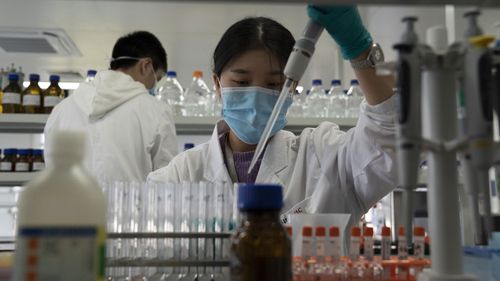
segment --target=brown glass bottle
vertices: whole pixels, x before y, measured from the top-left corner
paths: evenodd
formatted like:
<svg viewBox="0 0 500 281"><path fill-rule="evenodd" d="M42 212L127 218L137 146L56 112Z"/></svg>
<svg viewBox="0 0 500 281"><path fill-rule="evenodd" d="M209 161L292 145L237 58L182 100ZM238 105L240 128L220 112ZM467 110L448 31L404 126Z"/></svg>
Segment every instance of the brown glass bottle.
<svg viewBox="0 0 500 281"><path fill-rule="evenodd" d="M5 149L4 152L4 156L0 161L0 172L13 172L14 170L17 157L17 150L15 149Z"/></svg>
<svg viewBox="0 0 500 281"><path fill-rule="evenodd" d="M18 157L16 161L14 171L17 172L29 172L31 169L31 158L29 149L19 149L18 152Z"/></svg>
<svg viewBox="0 0 500 281"><path fill-rule="evenodd" d="M38 84L40 77L38 74L30 74L30 84L22 93L22 105L24 113L42 113L42 108L43 94L41 89Z"/></svg>
<svg viewBox="0 0 500 281"><path fill-rule="evenodd" d="M9 79L9 84L4 88L3 92L2 103L3 109L3 113L22 113L21 100L21 88L18 83L19 77L18 73L12 73L8 75Z"/></svg>
<svg viewBox="0 0 500 281"><path fill-rule="evenodd" d="M62 90L58 85L60 78L58 75L51 75L50 78L50 85L43 93L43 112L49 114L50 114L53 108L54 107L64 98L64 94Z"/></svg>
<svg viewBox="0 0 500 281"><path fill-rule="evenodd" d="M45 167L45 165L43 151L42 149L34 149L31 161L32 163L32 168L31 170L35 172L36 171L40 171L44 169Z"/></svg>
<svg viewBox="0 0 500 281"><path fill-rule="evenodd" d="M278 185L258 185L248 184L239 186L238 199L238 206L242 219L239 227L233 236L231 242L231 251L230 264L231 280L236 281L292 281L291 266L291 243L286 231L280 221L280 210L282 206L282 188Z"/></svg>

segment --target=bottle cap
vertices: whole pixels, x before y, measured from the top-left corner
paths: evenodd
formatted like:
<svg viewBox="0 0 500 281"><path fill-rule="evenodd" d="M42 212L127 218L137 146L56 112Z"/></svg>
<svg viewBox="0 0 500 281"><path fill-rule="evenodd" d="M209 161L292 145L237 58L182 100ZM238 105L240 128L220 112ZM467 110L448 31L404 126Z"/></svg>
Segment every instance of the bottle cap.
<svg viewBox="0 0 500 281"><path fill-rule="evenodd" d="M400 226L398 229L398 235L400 236L404 236L405 234L405 230L403 226Z"/></svg>
<svg viewBox="0 0 500 281"><path fill-rule="evenodd" d="M168 76L166 77L177 77L176 71L168 71L166 75Z"/></svg>
<svg viewBox="0 0 500 281"><path fill-rule="evenodd" d="M352 80L351 81L351 85L359 85L359 84L358 80L354 79Z"/></svg>
<svg viewBox="0 0 500 281"><path fill-rule="evenodd" d="M312 80L312 85L314 86L318 86L322 85L322 80L320 79L316 79Z"/></svg>
<svg viewBox="0 0 500 281"><path fill-rule="evenodd" d="M425 235L425 228L416 226L415 228L414 226L414 236L419 236L424 237Z"/></svg>
<svg viewBox="0 0 500 281"><path fill-rule="evenodd" d="M340 86L341 84L341 80L337 79L335 79L331 81L331 85L334 86Z"/></svg>
<svg viewBox="0 0 500 281"><path fill-rule="evenodd" d="M60 76L58 75L50 75L49 79L51 83L52 82L59 82L60 80Z"/></svg>
<svg viewBox="0 0 500 281"><path fill-rule="evenodd" d="M374 232L372 227L365 227L363 232L363 236L368 237L373 237Z"/></svg>
<svg viewBox="0 0 500 281"><path fill-rule="evenodd" d="M238 188L238 208L241 210L280 210L283 205L283 201L282 188L280 185L272 184L240 184Z"/></svg>
<svg viewBox="0 0 500 281"><path fill-rule="evenodd" d="M312 227L310 226L304 226L302 230L302 236L305 237L312 237Z"/></svg>
<svg viewBox="0 0 500 281"><path fill-rule="evenodd" d="M36 82L40 81L40 75L38 74L30 74L29 77L30 82Z"/></svg>
<svg viewBox="0 0 500 281"><path fill-rule="evenodd" d="M203 77L203 72L199 70L195 70L192 75L192 76L196 78L200 78Z"/></svg>
<svg viewBox="0 0 500 281"><path fill-rule="evenodd" d="M356 237L361 237L361 228L356 226L354 226L353 228L352 226L351 232L351 236Z"/></svg>
<svg viewBox="0 0 500 281"><path fill-rule="evenodd" d="M192 143L185 143L184 146L184 150L187 150L193 148L195 145Z"/></svg>
<svg viewBox="0 0 500 281"><path fill-rule="evenodd" d="M322 226L317 226L315 232L316 236L323 237L325 237L326 233L326 228Z"/></svg>
<svg viewBox="0 0 500 281"><path fill-rule="evenodd" d="M11 73L8 75L8 79L11 81L18 81L19 79L19 75L16 73Z"/></svg>
<svg viewBox="0 0 500 281"><path fill-rule="evenodd" d="M17 155L17 151L19 150L11 148L9 149L4 149L4 155Z"/></svg>
<svg viewBox="0 0 500 281"><path fill-rule="evenodd" d="M338 237L340 236L340 232L338 227L334 226L332 226L331 228L330 226L329 232L329 236L332 237Z"/></svg>
<svg viewBox="0 0 500 281"><path fill-rule="evenodd" d="M383 226L381 231L381 235L384 237L391 236L391 231L390 227L384 226Z"/></svg>
<svg viewBox="0 0 500 281"><path fill-rule="evenodd" d="M87 72L87 76L89 77L93 77L96 76L97 72L96 70L88 70Z"/></svg>

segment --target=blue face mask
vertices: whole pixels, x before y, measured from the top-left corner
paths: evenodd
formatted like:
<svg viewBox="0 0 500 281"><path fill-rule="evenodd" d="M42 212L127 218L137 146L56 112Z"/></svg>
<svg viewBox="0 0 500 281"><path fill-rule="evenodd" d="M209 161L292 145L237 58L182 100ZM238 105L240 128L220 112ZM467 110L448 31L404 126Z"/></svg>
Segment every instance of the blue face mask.
<svg viewBox="0 0 500 281"><path fill-rule="evenodd" d="M263 132L271 114L280 93L281 92L260 87L229 87L221 89L223 104L222 115L227 124L240 140L248 144L257 144ZM292 98L288 96L272 130L271 135L275 135L279 131L287 124L286 115L288 109L292 103Z"/></svg>

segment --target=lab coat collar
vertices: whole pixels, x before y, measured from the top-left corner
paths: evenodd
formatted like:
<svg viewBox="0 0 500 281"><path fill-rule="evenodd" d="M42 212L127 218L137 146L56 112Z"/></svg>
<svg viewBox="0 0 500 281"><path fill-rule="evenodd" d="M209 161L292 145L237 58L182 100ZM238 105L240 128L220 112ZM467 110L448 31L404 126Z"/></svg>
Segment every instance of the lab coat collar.
<svg viewBox="0 0 500 281"><path fill-rule="evenodd" d="M257 177L256 182L263 183L278 183L283 184L284 182L281 176L283 171L288 167L289 157L286 138L290 136L293 133L281 130L269 141L265 151ZM207 157L208 161L208 166L204 173L204 179L214 182L232 182L228 171L226 167L222 150L220 143L220 137L221 135L229 132L230 128L224 120L219 120L216 125L209 144L209 148Z"/></svg>
<svg viewBox="0 0 500 281"><path fill-rule="evenodd" d="M229 132L229 127L224 120L219 120L216 124L215 128L212 135L209 143L209 147L207 157L208 160L207 165L208 165L204 171L204 178L211 182L227 182L231 183L232 181L224 163L224 158L220 144L219 138L223 134Z"/></svg>

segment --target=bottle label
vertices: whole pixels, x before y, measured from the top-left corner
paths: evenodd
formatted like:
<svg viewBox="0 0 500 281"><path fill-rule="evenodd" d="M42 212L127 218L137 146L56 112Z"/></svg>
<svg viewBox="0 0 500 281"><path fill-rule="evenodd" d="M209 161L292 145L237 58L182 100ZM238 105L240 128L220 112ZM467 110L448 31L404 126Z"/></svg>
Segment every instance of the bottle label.
<svg viewBox="0 0 500 281"><path fill-rule="evenodd" d="M2 103L5 104L21 104L21 94L17 93L10 92L7 92L3 93Z"/></svg>
<svg viewBox="0 0 500 281"><path fill-rule="evenodd" d="M8 162L1 162L0 165L0 171L7 172L13 171L12 170L12 163Z"/></svg>
<svg viewBox="0 0 500 281"><path fill-rule="evenodd" d="M23 103L21 103L25 106L40 106L40 95L24 95L23 98Z"/></svg>
<svg viewBox="0 0 500 281"><path fill-rule="evenodd" d="M18 172L28 172L29 170L29 163L19 162L18 161L15 165L15 171Z"/></svg>
<svg viewBox="0 0 500 281"><path fill-rule="evenodd" d="M45 96L44 99L44 107L53 107L57 105L61 100L62 99L58 96Z"/></svg>
<svg viewBox="0 0 500 281"><path fill-rule="evenodd" d="M16 242L16 249L14 273L13 281L28 280L74 280L77 275L79 280L104 280L105 260L105 228L87 227L19 227L18 236Z"/></svg>
<svg viewBox="0 0 500 281"><path fill-rule="evenodd" d="M40 171L44 169L45 169L45 163L43 162L34 162L32 168L33 171Z"/></svg>
<svg viewBox="0 0 500 281"><path fill-rule="evenodd" d="M325 247L324 240L317 240L316 243L316 256L321 257L325 256L326 252Z"/></svg>

